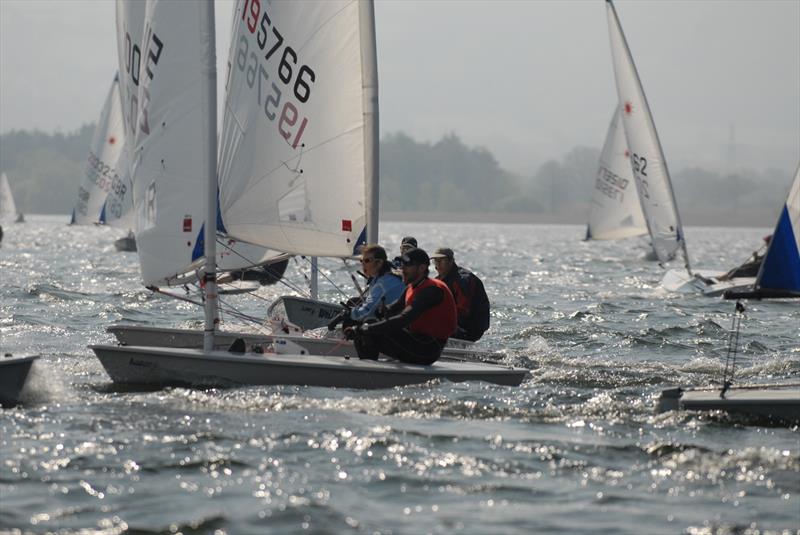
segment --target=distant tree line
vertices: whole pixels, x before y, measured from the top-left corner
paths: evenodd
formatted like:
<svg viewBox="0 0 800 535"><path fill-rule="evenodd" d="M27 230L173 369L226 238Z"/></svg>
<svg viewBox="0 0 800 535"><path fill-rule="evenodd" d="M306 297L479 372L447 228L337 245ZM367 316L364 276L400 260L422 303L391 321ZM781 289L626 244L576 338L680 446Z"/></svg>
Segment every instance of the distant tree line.
<svg viewBox="0 0 800 535"><path fill-rule="evenodd" d="M448 134L435 143L418 142L402 132L386 135L381 142L381 212L414 212L451 214L455 220L459 214L510 214L529 215L581 223L586 220L600 149L576 146L559 159L551 159L542 164L532 176L521 176L502 169L490 151L481 147L468 147L455 133ZM30 213L70 213L76 200L78 185L85 171L86 160L94 126L87 125L69 134L15 131L0 136L0 171L7 172L19 210ZM686 168L672 174L676 198L685 224L733 224L770 226L786 194L791 178L785 170L745 171L723 174L699 168Z"/></svg>

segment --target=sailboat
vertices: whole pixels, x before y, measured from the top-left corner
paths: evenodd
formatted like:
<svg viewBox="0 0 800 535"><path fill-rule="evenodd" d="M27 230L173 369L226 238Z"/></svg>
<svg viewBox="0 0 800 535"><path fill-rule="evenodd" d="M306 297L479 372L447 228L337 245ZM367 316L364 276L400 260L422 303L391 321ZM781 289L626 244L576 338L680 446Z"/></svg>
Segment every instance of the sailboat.
<svg viewBox="0 0 800 535"><path fill-rule="evenodd" d="M613 3L607 0L607 14L613 63L619 102L618 111L622 119L631 167L654 252L661 265L671 262L682 252L686 271L691 272L690 264L682 225L675 200L670 177L661 145L643 88Z"/></svg>
<svg viewBox="0 0 800 535"><path fill-rule="evenodd" d="M789 384L749 385L734 386L726 379L721 386L700 388L673 388L662 391L658 404L659 411L676 410L720 410L732 413L783 421L792 424L800 423L800 383ZM755 282L750 288L743 290L732 290L725 293L725 299L800 298L800 167L799 165L785 203L782 207L769 246Z"/></svg>
<svg viewBox="0 0 800 535"><path fill-rule="evenodd" d="M631 161L619 108L615 107L600 158L591 201L591 207L585 240L612 240L647 235L648 229L642 209L631 165Z"/></svg>
<svg viewBox="0 0 800 535"><path fill-rule="evenodd" d="M351 257L365 240L378 241L378 135L376 122L366 120L377 114L377 89L368 86L364 95L356 82L329 87L331 95L317 96L320 67L295 66L296 76L290 88L283 83L280 57L271 58L279 72L268 74L267 65L256 64L254 52L273 31L285 37L284 30L252 30L244 10L249 4L239 2L234 20L240 21L232 35L225 111L219 152L220 222L225 231L247 241L280 251L308 256ZM352 342L339 339L321 339L300 335L302 331L324 326L341 311L340 305L291 296L275 301L266 315L282 327L279 337L309 353L356 355ZM204 333L196 330L120 324L107 328L122 344L201 348ZM353 40L342 57L313 47L309 50L326 63L327 80L338 80L346 75L355 81L362 79L359 45ZM272 334L219 332L214 346L227 349L235 339L242 338L248 347L273 347L275 338ZM286 18L284 25L301 35L309 31L295 8L271 8L271 12ZM472 348L447 348L446 353L461 358L472 356L496 360L499 355ZM338 43L337 27L320 20L320 32L313 37L320 43ZM162 280L145 278L145 285L160 285ZM181 213L190 213L191 205L185 198ZM309 116L295 116L299 105ZM290 57L296 50L290 47L288 52L273 51ZM317 16L330 17L332 12L323 11ZM367 128L372 142L365 142ZM358 21L351 20L353 29Z"/></svg>
<svg viewBox="0 0 800 535"><path fill-rule="evenodd" d="M88 155L85 175L79 186L77 198L72 214L70 224L84 225L95 224L106 224L117 227L131 228L132 187L125 158L125 147L126 140L120 94L118 73L113 80L96 126ZM135 250L135 241L131 244L121 238L114 243L118 250Z"/></svg>
<svg viewBox="0 0 800 535"><path fill-rule="evenodd" d="M0 173L0 221L5 221L24 222L24 217L22 213L18 212L14 198L12 193L7 175L4 173Z"/></svg>
<svg viewBox="0 0 800 535"><path fill-rule="evenodd" d="M219 195L222 221L231 237L297 254L334 256L351 253L364 226L364 205L377 204L377 192L368 191L360 198L342 198L337 188L326 187L326 181L347 181L352 174L377 173L377 77L373 2L336 1L296 3L266 4L241 0L237 4L229 77L219 176ZM215 57L213 2L185 4L148 0L142 57L154 58L140 88L139 111L156 128L138 135L134 185L144 196L135 195L136 217L151 229L160 210L154 193L166 186L158 177L183 175L190 165L206 182L205 222L217 220ZM132 346L90 346L114 382L144 384L235 385L290 384L355 388L383 388L442 379L457 381L480 380L517 386L528 370L477 363L442 361L430 366L416 366L393 361L365 361L336 356L218 351L214 349L217 319L215 228L205 224L203 279L205 290L205 325L203 349ZM138 232L141 254L151 246L147 232ZM319 188L331 194L318 205L310 201ZM143 277L163 276L167 271L146 269L142 258ZM265 182L279 179L276 193L263 189ZM184 113L196 107L203 111L198 116ZM273 48L265 47L268 36ZM264 157L269 165L259 166Z"/></svg>

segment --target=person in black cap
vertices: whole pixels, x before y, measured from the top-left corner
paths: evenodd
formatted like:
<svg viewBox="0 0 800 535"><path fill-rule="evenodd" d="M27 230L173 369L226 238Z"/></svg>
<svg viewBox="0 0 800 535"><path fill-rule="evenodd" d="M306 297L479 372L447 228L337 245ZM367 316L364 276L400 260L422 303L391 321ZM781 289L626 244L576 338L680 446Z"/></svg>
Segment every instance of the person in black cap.
<svg viewBox="0 0 800 535"><path fill-rule="evenodd" d="M430 365L438 359L448 339L456 329L456 307L452 294L445 284L438 280L429 278L429 257L424 250L415 248L409 250L401 256L403 278L403 282L407 284L405 294L393 305L386 310L386 318L374 323L367 323L354 327L354 343L360 359L377 359L379 353L413 364Z"/></svg>
<svg viewBox="0 0 800 535"><path fill-rule="evenodd" d="M482 282L478 277L468 270L455 264L453 249L447 248L438 248L431 257L438 275L436 278L446 284L454 296L458 313L458 328L453 338L471 341L478 341L490 325L490 304Z"/></svg>
<svg viewBox="0 0 800 535"><path fill-rule="evenodd" d="M401 259L403 254L412 249L417 248L418 244L416 238L411 236L407 236L402 238L400 248L400 256L395 257L392 262L393 269L400 271L402 267Z"/></svg>

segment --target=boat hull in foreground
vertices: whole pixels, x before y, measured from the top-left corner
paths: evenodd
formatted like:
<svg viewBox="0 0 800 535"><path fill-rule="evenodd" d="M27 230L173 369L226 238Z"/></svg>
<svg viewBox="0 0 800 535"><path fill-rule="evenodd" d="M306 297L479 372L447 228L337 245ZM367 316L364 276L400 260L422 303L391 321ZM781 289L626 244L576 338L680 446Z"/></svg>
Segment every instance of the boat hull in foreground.
<svg viewBox="0 0 800 535"><path fill-rule="evenodd" d="M372 389L389 388L423 383L438 379L456 382L471 381L483 381L503 385L518 386L526 376L529 370L481 363L439 361L430 366L413 365L391 360L371 361L345 357L291 354L232 353L227 351L205 353L200 349L94 345L89 347L93 350L110 377L116 383L131 385L181 385L205 387L225 387L249 385L290 385Z"/></svg>
<svg viewBox="0 0 800 535"><path fill-rule="evenodd" d="M105 330L115 336L121 344L132 346L187 348L201 348L203 344L203 331L190 329L175 329L146 326L112 325ZM304 349L308 354L328 356L344 356L357 357L354 345L351 341L334 338L316 338L292 334L281 334L278 338L288 341ZM267 334L219 331L215 333L214 344L215 349L227 350L236 339L242 339L248 349L259 347L266 349L274 343L276 336ZM463 347L445 347L442 356L490 362L498 362L505 356L501 353L491 352L472 347L470 342L466 342Z"/></svg>
<svg viewBox="0 0 800 535"><path fill-rule="evenodd" d="M721 388L690 389L674 388L662 391L658 403L658 411L681 410L706 411L717 410L735 414L763 419L778 420L793 423L800 423L800 385L762 385L758 386L730 387L721 398Z"/></svg>
<svg viewBox="0 0 800 535"><path fill-rule="evenodd" d="M4 407L10 407L17 404L33 363L39 356L28 356L26 357L12 357L0 359L0 404Z"/></svg>

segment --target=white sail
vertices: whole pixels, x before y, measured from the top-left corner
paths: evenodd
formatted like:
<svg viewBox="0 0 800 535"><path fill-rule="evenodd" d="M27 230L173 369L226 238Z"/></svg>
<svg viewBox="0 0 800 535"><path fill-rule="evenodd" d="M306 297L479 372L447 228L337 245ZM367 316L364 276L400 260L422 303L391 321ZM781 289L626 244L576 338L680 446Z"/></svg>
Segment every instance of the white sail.
<svg viewBox="0 0 800 535"><path fill-rule="evenodd" d="M4 220L9 219L17 219L17 209L8 179L5 173L1 173L0 176L0 219Z"/></svg>
<svg viewBox="0 0 800 535"><path fill-rule="evenodd" d="M96 125L88 156L85 175L79 187L78 196L74 209L72 222L76 224L91 224L100 222L105 219L103 212L108 192L116 192L121 202L114 205L114 214L118 213L117 219L122 216L125 198L130 196L126 178L127 170L119 171L117 167L125 142L125 130L122 114L118 76L115 76Z"/></svg>
<svg viewBox="0 0 800 535"><path fill-rule="evenodd" d="M166 0L148 0L142 39L142 59L138 90L133 159L131 163L134 191L135 229L143 280L146 285L168 284L201 265L204 253L203 227L205 219L206 140L208 136L216 137L216 132L207 132L209 127L204 119L213 103L206 103L201 98L201 84L208 47L206 32L181 9L183 3ZM259 247L227 240L217 253L217 267L222 270L239 269L262 263L278 254Z"/></svg>
<svg viewBox="0 0 800 535"><path fill-rule="evenodd" d="M631 156L630 161L654 249L661 263L674 259L678 250L682 248L687 268L689 264L682 227L675 202L668 170L648 104L636 69L612 2L607 0L607 11L612 54L619 100L619 108L623 121L627 143Z"/></svg>
<svg viewBox="0 0 800 535"><path fill-rule="evenodd" d="M591 208L587 232L587 239L612 240L648 234L648 230L641 207L630 162L630 156L618 108L615 108L600 157L591 203Z"/></svg>
<svg viewBox="0 0 800 535"><path fill-rule="evenodd" d="M222 218L228 233L244 240L295 254L338 257L351 255L367 224L367 211L377 214L372 167L377 164L377 152L372 141L377 112L377 77L370 83L362 72L362 61L374 62L374 50L362 51L363 24L372 23L362 12L373 5L350 0L309 1L300 3L239 0L235 11L220 152L220 199ZM365 44L374 48L374 27L367 26Z"/></svg>

